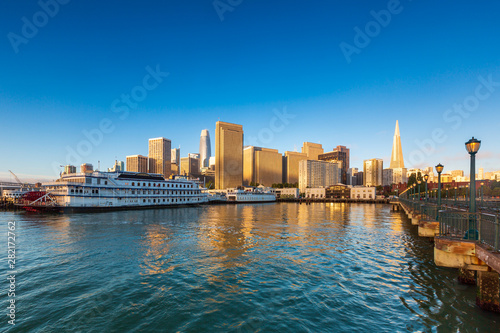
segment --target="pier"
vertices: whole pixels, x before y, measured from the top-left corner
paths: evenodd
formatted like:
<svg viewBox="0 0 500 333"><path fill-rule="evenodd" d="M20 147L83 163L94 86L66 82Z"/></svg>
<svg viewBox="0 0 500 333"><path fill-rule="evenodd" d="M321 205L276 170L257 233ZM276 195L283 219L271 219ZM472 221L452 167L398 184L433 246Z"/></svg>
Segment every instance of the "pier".
<svg viewBox="0 0 500 333"><path fill-rule="evenodd" d="M483 203L478 206L479 213L469 213L465 202L456 203L452 201L439 205L433 201L400 198L398 203L413 225L418 226L419 236L432 238L434 242L434 261L437 266L453 268L457 269L458 280L464 284L477 285L478 289L476 303L481 309L500 313L500 285L499 281L500 265L500 203L494 202Z"/></svg>

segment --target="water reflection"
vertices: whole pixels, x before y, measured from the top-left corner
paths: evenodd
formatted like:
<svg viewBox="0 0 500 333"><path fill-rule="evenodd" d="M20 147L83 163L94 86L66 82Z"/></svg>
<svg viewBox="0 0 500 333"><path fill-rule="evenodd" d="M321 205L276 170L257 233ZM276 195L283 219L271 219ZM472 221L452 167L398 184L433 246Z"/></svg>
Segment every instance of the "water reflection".
<svg viewBox="0 0 500 333"><path fill-rule="evenodd" d="M207 206L192 208L53 216L0 215L0 220L17 219L19 223L22 294L25 331L36 331L45 328L48 322L63 331L74 331L74 320L84 316L95 331L146 331L150 328L166 331L312 331L486 331L499 327L498 317L478 310L473 302L475 289L456 284L456 271L436 267L433 262L433 246L428 240L418 237L417 229L402 214L390 211L390 206L334 203L319 203L310 205L284 204ZM0 295L0 302L6 301L6 295ZM81 332L89 327L77 327Z"/></svg>

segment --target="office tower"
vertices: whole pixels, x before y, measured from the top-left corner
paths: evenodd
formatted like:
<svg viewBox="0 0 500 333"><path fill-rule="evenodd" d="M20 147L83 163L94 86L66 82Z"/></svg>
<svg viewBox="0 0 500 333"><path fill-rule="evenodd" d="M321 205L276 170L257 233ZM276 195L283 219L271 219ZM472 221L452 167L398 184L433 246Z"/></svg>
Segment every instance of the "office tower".
<svg viewBox="0 0 500 333"><path fill-rule="evenodd" d="M171 149L171 164L179 164L180 162L180 148L175 148Z"/></svg>
<svg viewBox="0 0 500 333"><path fill-rule="evenodd" d="M215 156L211 156L213 157L210 157L209 162L209 169L215 171L215 165L216 161Z"/></svg>
<svg viewBox="0 0 500 333"><path fill-rule="evenodd" d="M383 181L383 159L371 159L364 161L364 177L363 186L377 186L382 185Z"/></svg>
<svg viewBox="0 0 500 333"><path fill-rule="evenodd" d="M148 171L148 159L146 156L138 155L132 155L126 157L126 171L133 172L147 173Z"/></svg>
<svg viewBox="0 0 500 333"><path fill-rule="evenodd" d="M349 168L347 171L347 184L345 185L357 186L355 185L360 185L362 184L357 184L356 179L356 175L358 172L358 168Z"/></svg>
<svg viewBox="0 0 500 333"><path fill-rule="evenodd" d="M108 168L108 172L116 172L125 171L125 163L123 161L119 161L115 160L115 163L113 167L112 168Z"/></svg>
<svg viewBox="0 0 500 333"><path fill-rule="evenodd" d="M485 179L484 174L484 170L483 168L479 168L478 171L478 178L476 179L481 180Z"/></svg>
<svg viewBox="0 0 500 333"><path fill-rule="evenodd" d="M393 172L393 184L402 184L407 183L408 178L407 177L407 169L405 168L395 168L390 170L394 171Z"/></svg>
<svg viewBox="0 0 500 333"><path fill-rule="evenodd" d="M243 179L243 130L242 125L227 123L218 121L216 124L216 142L215 146L216 162L216 178L216 189L221 189L234 188L242 185Z"/></svg>
<svg viewBox="0 0 500 333"><path fill-rule="evenodd" d="M394 183L393 178L394 180L394 176L393 169L383 169L383 180L382 185L385 186L389 186L393 184Z"/></svg>
<svg viewBox="0 0 500 333"><path fill-rule="evenodd" d="M303 145L302 149L302 153L306 154L308 159L311 160L318 160L319 155L324 153L324 151L321 144L312 143L308 142L304 142Z"/></svg>
<svg viewBox="0 0 500 333"><path fill-rule="evenodd" d="M164 178L169 178L171 174L171 141L162 137L158 137L160 138L149 139L149 151L148 155L149 159L149 173L154 173L163 175Z"/></svg>
<svg viewBox="0 0 500 333"><path fill-rule="evenodd" d="M211 155L211 144L210 139L209 132L207 129L203 130L202 129L200 140L200 146L199 150L200 154L200 168L208 168L209 166L209 162Z"/></svg>
<svg viewBox="0 0 500 333"><path fill-rule="evenodd" d="M76 167L72 165L67 165L65 166L64 167L64 172L62 173L67 174L75 174L76 172Z"/></svg>
<svg viewBox="0 0 500 333"><path fill-rule="evenodd" d="M283 183L295 184L299 182L299 163L303 160L307 160L307 154L298 152L286 151L283 157Z"/></svg>
<svg viewBox="0 0 500 333"><path fill-rule="evenodd" d="M340 166L338 162L331 162L312 160L302 160L299 164L299 188L301 192L304 192L307 187L312 188L325 187L337 184L339 180L339 172Z"/></svg>
<svg viewBox="0 0 500 333"><path fill-rule="evenodd" d="M81 165L80 170L81 173L92 173L93 171L93 165L89 163L85 163Z"/></svg>
<svg viewBox="0 0 500 333"><path fill-rule="evenodd" d="M355 176L356 180L356 185L358 186L362 186L364 181L364 172L362 171L358 171L360 172L357 172Z"/></svg>
<svg viewBox="0 0 500 333"><path fill-rule="evenodd" d="M398 168L404 168L404 164L402 148L398 121L396 121L396 125L394 137L393 142L393 146L391 158L390 167L391 169Z"/></svg>
<svg viewBox="0 0 500 333"><path fill-rule="evenodd" d="M187 156L189 157L181 158L180 168L181 166L180 173L181 175L193 177L197 178L200 174L199 167L199 161L201 161L197 158L193 158L192 156Z"/></svg>
<svg viewBox="0 0 500 333"><path fill-rule="evenodd" d="M333 162L341 162L341 178L340 183L347 184L347 172L350 166L349 167L350 161L349 163L350 157L350 151L347 147L343 146L337 146L333 151L318 155L318 160Z"/></svg>
<svg viewBox="0 0 500 333"><path fill-rule="evenodd" d="M270 187L274 184L278 184L282 182L282 156L276 149L272 149L250 146L244 148L243 157L243 185L259 184Z"/></svg>

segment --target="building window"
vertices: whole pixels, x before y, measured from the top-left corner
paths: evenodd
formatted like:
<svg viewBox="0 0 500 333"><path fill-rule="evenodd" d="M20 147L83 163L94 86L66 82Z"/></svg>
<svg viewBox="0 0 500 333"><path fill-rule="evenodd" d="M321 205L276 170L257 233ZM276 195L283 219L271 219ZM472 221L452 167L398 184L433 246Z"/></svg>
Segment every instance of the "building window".
<svg viewBox="0 0 500 333"><path fill-rule="evenodd" d="M135 186L135 182L132 182L132 186Z"/></svg>

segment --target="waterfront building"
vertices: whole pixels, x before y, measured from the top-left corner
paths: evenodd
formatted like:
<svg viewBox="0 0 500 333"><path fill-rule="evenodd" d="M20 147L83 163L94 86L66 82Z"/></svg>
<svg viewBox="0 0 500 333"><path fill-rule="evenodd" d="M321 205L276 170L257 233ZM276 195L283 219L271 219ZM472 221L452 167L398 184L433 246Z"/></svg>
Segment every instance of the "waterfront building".
<svg viewBox="0 0 500 333"><path fill-rule="evenodd" d="M196 178L198 177L200 173L199 162L200 160L191 156L181 158L180 169L180 175L188 176L191 177Z"/></svg>
<svg viewBox="0 0 500 333"><path fill-rule="evenodd" d="M326 198L326 188L306 188L305 191L305 196L306 198L317 199L322 199Z"/></svg>
<svg viewBox="0 0 500 333"><path fill-rule="evenodd" d="M347 172L350 166L350 150L345 146L341 146L339 145L330 152L325 153L318 156L318 160L326 161L331 162L340 162L341 172L341 177L340 182L347 185Z"/></svg>
<svg viewBox="0 0 500 333"><path fill-rule="evenodd" d="M293 199L299 198L300 193L299 192L299 188L276 188L275 190L277 199L278 198L295 198Z"/></svg>
<svg viewBox="0 0 500 333"><path fill-rule="evenodd" d="M66 165L64 166L64 170L63 174L68 175L68 174L72 174L76 173L76 167L72 165Z"/></svg>
<svg viewBox="0 0 500 333"><path fill-rule="evenodd" d="M149 159L149 173L162 174L165 179L169 178L171 174L171 140L161 137L158 138L149 139L149 151L148 155Z"/></svg>
<svg viewBox="0 0 500 333"><path fill-rule="evenodd" d="M396 126L394 135L392 152L390 165L390 169L400 168L404 168L404 162L402 148L400 135L399 124L397 119L396 124Z"/></svg>
<svg viewBox="0 0 500 333"><path fill-rule="evenodd" d="M382 185L385 186L389 186L393 184L394 182L394 178L393 169L389 169L391 168L387 169L383 169L383 180Z"/></svg>
<svg viewBox="0 0 500 333"><path fill-rule="evenodd" d="M271 186L274 184L278 184L282 182L282 155L275 149L271 149L259 147L249 146L244 148L243 157L243 184L247 186L253 183L258 183L265 186Z"/></svg>
<svg viewBox="0 0 500 333"><path fill-rule="evenodd" d="M282 163L283 167L283 178L282 182L285 183L294 184L299 182L299 165L300 161L307 160L307 154L298 152L286 151L284 154Z"/></svg>
<svg viewBox="0 0 500 333"><path fill-rule="evenodd" d="M314 188L325 187L339 183L339 173L340 167L338 162L331 162L312 160L304 160L299 163L299 188L301 192L304 192L306 188Z"/></svg>
<svg viewBox="0 0 500 333"><path fill-rule="evenodd" d="M85 163L80 166L80 173L92 173L93 171L93 165L89 163Z"/></svg>
<svg viewBox="0 0 500 333"><path fill-rule="evenodd" d="M383 159L376 159L364 160L364 175L363 186L377 186L382 185L383 181Z"/></svg>
<svg viewBox="0 0 500 333"><path fill-rule="evenodd" d="M242 125L222 122L218 121L216 124L216 140L215 149L216 159L215 164L216 178L215 176L216 189L221 189L234 188L242 185L243 181L243 129Z"/></svg>
<svg viewBox="0 0 500 333"><path fill-rule="evenodd" d="M200 169L203 168L207 168L209 167L209 163L211 156L211 144L209 132L207 129L203 129L201 133L200 140L200 149L199 147L200 155Z"/></svg>
<svg viewBox="0 0 500 333"><path fill-rule="evenodd" d="M337 185L330 186L326 188L326 198L331 199L349 199L351 195L351 187L343 184L335 184Z"/></svg>
<svg viewBox="0 0 500 333"><path fill-rule="evenodd" d="M319 155L323 154L324 152L323 148L321 144L306 142L304 142L303 145L302 149L302 153L306 154L307 155L307 159L312 160L318 160Z"/></svg>
<svg viewBox="0 0 500 333"><path fill-rule="evenodd" d="M350 189L351 193L351 199L366 200L375 199L376 197L376 189L375 187L355 186Z"/></svg>
<svg viewBox="0 0 500 333"><path fill-rule="evenodd" d="M148 159L146 156L140 155L131 155L126 157L126 171L132 172L147 173L148 171Z"/></svg>

